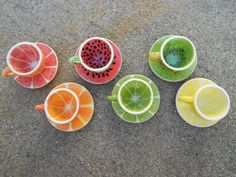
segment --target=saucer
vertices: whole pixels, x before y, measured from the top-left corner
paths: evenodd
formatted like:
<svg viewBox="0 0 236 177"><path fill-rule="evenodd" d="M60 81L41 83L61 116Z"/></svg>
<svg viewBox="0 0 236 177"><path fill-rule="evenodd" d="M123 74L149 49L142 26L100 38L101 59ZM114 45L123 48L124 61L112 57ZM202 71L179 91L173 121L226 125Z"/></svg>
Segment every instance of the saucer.
<svg viewBox="0 0 236 177"><path fill-rule="evenodd" d="M35 44L41 49L43 54L45 58L45 65L44 69L40 73L35 76L31 77L23 77L18 75L13 78L22 86L26 88L35 89L40 88L47 85L48 84L53 80L57 72L58 68L58 59L56 54L54 50L46 44L37 42Z"/></svg>
<svg viewBox="0 0 236 177"><path fill-rule="evenodd" d="M113 89L112 94L113 95L117 95L118 93L119 87L126 81L132 78L138 78L143 80L149 83L152 89L153 89L154 97L153 103L150 109L144 113L139 115L133 115L128 113L123 110L117 101L112 101L112 105L113 109L118 116L123 120L130 123L141 123L146 121L153 117L155 113L156 113L159 107L160 103L160 96L159 91L157 87L153 81L146 77L142 75L136 74L132 75L129 75L123 78L117 83Z"/></svg>
<svg viewBox="0 0 236 177"><path fill-rule="evenodd" d="M59 125L52 122L48 120L52 126L53 126L57 129L64 132L73 132L81 129L87 125L91 119L94 111L94 103L93 98L89 91L86 88L79 84L71 82L67 82L69 83L64 83L59 85L52 90L52 91L59 88L67 88L74 92L78 95L79 99L79 111L76 117L70 122L66 124L63 124Z"/></svg>
<svg viewBox="0 0 236 177"><path fill-rule="evenodd" d="M75 66L76 70L80 77L84 79L86 81L93 84L104 84L109 82L115 78L118 74L120 71L122 64L122 57L121 53L119 49L115 43L108 39L107 39L112 46L114 50L114 60L111 65L106 71L99 73L97 73L89 71L80 64L76 64ZM78 55L79 49L78 49L75 55Z"/></svg>
<svg viewBox="0 0 236 177"><path fill-rule="evenodd" d="M173 71L167 68L162 62L150 61L149 60L149 65L152 71L160 78L166 81L171 82L178 82L184 80L190 76L194 71L196 67L197 63L197 56L194 62L191 67L183 71ZM155 52L159 51L161 46L164 41L170 37L174 36L172 35L168 35L160 38L153 44L149 51L150 52Z"/></svg>
<svg viewBox="0 0 236 177"><path fill-rule="evenodd" d="M178 99L180 95L189 96L191 96L195 94L200 87L211 84L215 85L217 84L212 81L204 78L194 78L196 79L192 79L184 83L179 89L176 96L176 104L177 110L182 119L191 125L197 127L209 127L217 123L219 121L209 121L202 118L198 115L194 108L193 104L183 102Z"/></svg>

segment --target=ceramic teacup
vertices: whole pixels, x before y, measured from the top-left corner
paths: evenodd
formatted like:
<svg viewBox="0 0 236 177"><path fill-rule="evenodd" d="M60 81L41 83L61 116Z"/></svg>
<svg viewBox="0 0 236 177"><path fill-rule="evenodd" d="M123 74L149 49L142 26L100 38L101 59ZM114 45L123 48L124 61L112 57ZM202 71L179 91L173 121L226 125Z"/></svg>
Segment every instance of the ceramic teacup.
<svg viewBox="0 0 236 177"><path fill-rule="evenodd" d="M141 79L135 78L131 79L130 79L123 83L120 87L117 95L112 95L107 97L108 100L113 101L118 101L119 104L124 111L128 113L133 115L137 115L142 114L149 110L153 103L153 91L150 85L145 81Z"/></svg>
<svg viewBox="0 0 236 177"><path fill-rule="evenodd" d="M184 95L179 97L180 100L187 103L193 104L196 112L197 112L199 116L207 120L212 121L217 121L223 118L228 114L230 107L230 101L229 97L227 93L224 89L219 86L215 85L206 85L204 86L199 88L195 94L196 95L190 96L184 96Z"/></svg>
<svg viewBox="0 0 236 177"><path fill-rule="evenodd" d="M174 71L182 71L187 69L191 67L191 66L194 62L196 58L196 51L195 47L192 42L188 38L181 36L172 36L164 41L160 48L160 51L148 53L148 59L152 61L161 62L165 65L164 66Z"/></svg>
<svg viewBox="0 0 236 177"><path fill-rule="evenodd" d="M17 75L25 77L29 77L34 76L41 72L44 67L45 63L45 59L41 50L36 44L29 42L22 42L15 44L9 51L6 59L8 67L2 70L2 75L6 77L16 76Z"/></svg>
<svg viewBox="0 0 236 177"><path fill-rule="evenodd" d="M69 60L71 64L80 64L85 68L90 71L98 73L107 70L112 63L114 59L114 51L111 45L105 38L97 37L92 37L83 42L79 48L78 56L71 57Z"/></svg>
<svg viewBox="0 0 236 177"><path fill-rule="evenodd" d="M44 104L34 106L36 110L44 110L48 119L52 122L56 124L66 124L70 122L75 118L78 113L79 109L79 99L75 92L69 89L65 88L59 88L50 92L45 101Z"/></svg>

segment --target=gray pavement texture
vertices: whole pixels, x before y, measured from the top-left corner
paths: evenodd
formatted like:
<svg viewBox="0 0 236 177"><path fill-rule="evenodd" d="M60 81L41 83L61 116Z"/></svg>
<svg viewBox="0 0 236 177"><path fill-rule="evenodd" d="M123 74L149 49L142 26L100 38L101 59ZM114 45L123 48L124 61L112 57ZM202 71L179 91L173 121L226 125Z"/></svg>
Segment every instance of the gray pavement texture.
<svg viewBox="0 0 236 177"><path fill-rule="evenodd" d="M236 22L236 0L230 0L151 0L136 0L132 1L124 0L111 1L99 0L95 1L79 0L0 0L0 53L1 61L0 70L6 66L5 58L10 47L19 41L39 41L49 44L57 52L59 59L59 70L56 77L50 85L38 90L31 90L23 88L12 79L0 79L0 176L31 177L77 176L86 177L94 176L101 177L123 176L146 177L229 177L236 176L236 107L235 103L236 97L235 87L236 77ZM197 49L199 59L197 68L191 78L202 77L209 78L227 90L231 99L231 109L229 115L213 127L203 129L190 126L179 117L175 107L175 96L178 89L184 82L170 83L163 81L154 75L149 68L146 58L147 52L154 41L165 34L173 34L184 35L193 41ZM43 102L50 90L60 83L69 81L80 83L89 89L94 96L96 109L95 113L90 123L83 130L73 133L63 133L58 131L49 124L44 113L34 111L34 105ZM140 124L129 124L118 118L113 111L110 103L104 98L111 93L113 87L118 80L127 75L134 73L143 74L151 78L158 86L161 96L161 105L156 115L147 122ZM103 36L111 39L120 47L124 60L122 69L116 79L106 85L94 85L87 83L77 75L74 68L68 62L68 57L73 55L82 41L91 36Z"/></svg>

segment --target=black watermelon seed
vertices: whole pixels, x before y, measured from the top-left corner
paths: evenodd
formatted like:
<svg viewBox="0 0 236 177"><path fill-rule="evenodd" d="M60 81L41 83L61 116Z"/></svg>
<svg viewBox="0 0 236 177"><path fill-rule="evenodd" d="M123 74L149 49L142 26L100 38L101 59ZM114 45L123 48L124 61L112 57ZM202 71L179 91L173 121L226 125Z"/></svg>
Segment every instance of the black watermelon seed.
<svg viewBox="0 0 236 177"><path fill-rule="evenodd" d="M86 74L88 77L89 73L89 72L87 72Z"/></svg>
<svg viewBox="0 0 236 177"><path fill-rule="evenodd" d="M100 74L98 74L98 78L100 78Z"/></svg>
<svg viewBox="0 0 236 177"><path fill-rule="evenodd" d="M108 72L107 74L106 72L106 76L109 76Z"/></svg>
<svg viewBox="0 0 236 177"><path fill-rule="evenodd" d="M114 70L111 68L109 68L109 70Z"/></svg>
<svg viewBox="0 0 236 177"><path fill-rule="evenodd" d="M116 64L116 62L114 62L111 64Z"/></svg>
<svg viewBox="0 0 236 177"><path fill-rule="evenodd" d="M98 40L99 43L102 41Z"/></svg>
<svg viewBox="0 0 236 177"><path fill-rule="evenodd" d="M94 72L92 75L93 78L95 78Z"/></svg>

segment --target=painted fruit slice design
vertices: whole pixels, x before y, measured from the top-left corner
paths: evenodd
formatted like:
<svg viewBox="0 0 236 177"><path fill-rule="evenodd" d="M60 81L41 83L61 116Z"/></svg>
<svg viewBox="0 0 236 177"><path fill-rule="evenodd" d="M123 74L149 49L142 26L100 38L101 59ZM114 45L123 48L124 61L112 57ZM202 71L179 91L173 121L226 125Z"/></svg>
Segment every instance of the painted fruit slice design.
<svg viewBox="0 0 236 177"><path fill-rule="evenodd" d="M56 121L60 122L64 122L71 118L75 115L78 110L75 108L77 108L77 104L76 99L70 92L63 90L59 90L57 91L56 91L48 98L47 103L46 109L48 113L48 115Z"/></svg>
<svg viewBox="0 0 236 177"><path fill-rule="evenodd" d="M57 129L65 132L69 132L76 131L86 126L91 119L94 111L94 103L93 98L89 91L86 88L79 84L71 82L67 83L64 83L59 85L52 90L54 90L60 88L67 88L69 89L78 95L79 99L79 109L78 113L74 119L70 122L66 124L57 125L50 121L49 122Z"/></svg>
<svg viewBox="0 0 236 177"><path fill-rule="evenodd" d="M152 98L151 92L144 83L137 80L133 80L124 85L124 86L121 91L121 101L122 103L128 110L137 112L141 112L150 105Z"/></svg>
<svg viewBox="0 0 236 177"><path fill-rule="evenodd" d="M16 72L25 73L27 73L33 71L38 65L38 64L40 57L39 53L35 47L26 43L24 43L15 48L11 51L11 56L10 54L9 62L13 68Z"/></svg>
<svg viewBox="0 0 236 177"><path fill-rule="evenodd" d="M88 82L95 84L103 84L108 82L114 79L118 74L121 68L122 64L122 56L120 51L118 47L111 41L107 39L109 41L113 48L114 52L114 59L111 65L106 71L99 73L97 73L89 71L80 64L76 64L75 67L77 72L80 76L81 77ZM77 49L76 55L78 55L78 51Z"/></svg>
<svg viewBox="0 0 236 177"><path fill-rule="evenodd" d="M83 46L81 54L83 62L88 66L95 69L104 67L105 66L108 64L111 58L111 51L108 45L108 44L101 40L97 39L94 39L88 42Z"/></svg>
<svg viewBox="0 0 236 177"><path fill-rule="evenodd" d="M46 85L53 80L57 72L58 66L58 60L57 56L55 52L52 48L45 44L41 43L36 43L37 46L41 49L43 54L45 58L45 66L43 70L38 75L31 77L29 77L15 76L15 80L21 85L24 87L32 89L35 89L40 88Z"/></svg>
<svg viewBox="0 0 236 177"><path fill-rule="evenodd" d="M159 107L160 103L160 96L159 91L156 85L153 81L146 77L142 75L136 74L132 75L128 75L123 78L117 82L114 88L113 87L112 95L118 95L120 88L123 84L131 79L140 79L148 83L151 88L152 88L153 94L153 102L151 106L147 111L143 113L138 115L134 115L127 112L121 107L118 101L112 101L112 105L113 109L115 112L121 119L130 123L141 123L146 121L153 117L157 111Z"/></svg>

